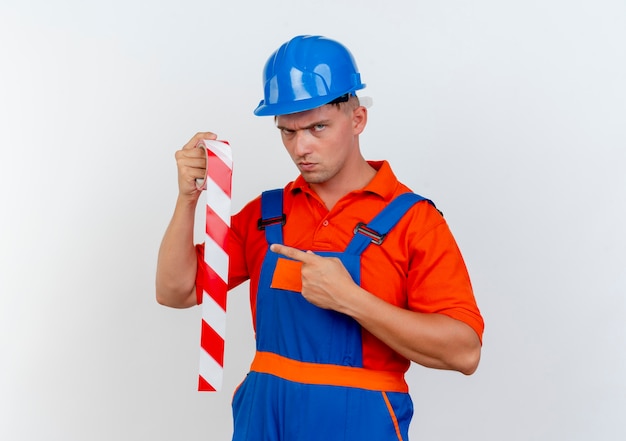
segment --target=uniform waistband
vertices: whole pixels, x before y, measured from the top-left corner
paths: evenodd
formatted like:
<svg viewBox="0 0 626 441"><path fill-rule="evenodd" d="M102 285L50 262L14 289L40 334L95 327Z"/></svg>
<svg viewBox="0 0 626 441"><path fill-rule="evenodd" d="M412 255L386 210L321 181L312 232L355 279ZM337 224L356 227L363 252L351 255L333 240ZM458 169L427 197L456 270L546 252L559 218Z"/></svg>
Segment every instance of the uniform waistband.
<svg viewBox="0 0 626 441"><path fill-rule="evenodd" d="M251 371L269 374L291 381L307 384L327 385L359 388L369 390L408 393L408 386L404 378L404 374L400 372L380 371L362 368L329 364L324 364L299 361L284 357L274 353L257 351L251 366Z"/></svg>

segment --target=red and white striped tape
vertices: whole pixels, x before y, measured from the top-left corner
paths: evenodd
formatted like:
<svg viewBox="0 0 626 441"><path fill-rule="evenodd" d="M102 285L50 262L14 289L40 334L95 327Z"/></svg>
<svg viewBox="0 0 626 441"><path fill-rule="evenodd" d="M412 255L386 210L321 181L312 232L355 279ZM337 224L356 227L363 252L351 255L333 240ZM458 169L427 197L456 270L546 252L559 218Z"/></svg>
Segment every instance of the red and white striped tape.
<svg viewBox="0 0 626 441"><path fill-rule="evenodd" d="M206 191L206 216L204 262L205 268L208 275L206 286L203 286L201 344L198 391L215 391L221 389L223 374L226 313L226 297L228 282L228 272L229 258L227 250L227 243L230 226L231 206L232 157L230 146L222 141L203 140L196 147L205 149L206 157L206 169L205 178L196 182L198 189Z"/></svg>

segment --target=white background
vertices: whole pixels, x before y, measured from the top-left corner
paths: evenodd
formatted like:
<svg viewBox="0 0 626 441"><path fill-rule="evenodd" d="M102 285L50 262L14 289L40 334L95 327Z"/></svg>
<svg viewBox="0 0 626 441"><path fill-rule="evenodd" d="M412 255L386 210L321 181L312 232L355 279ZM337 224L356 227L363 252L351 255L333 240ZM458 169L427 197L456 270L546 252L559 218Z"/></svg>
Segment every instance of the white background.
<svg viewBox="0 0 626 441"><path fill-rule="evenodd" d="M248 368L253 348L246 285L232 292L229 305L225 387L221 393L196 393L200 308L181 311L161 307L154 301L154 275L158 246L172 211L177 189L174 153L197 131L212 130L231 142L235 154L234 209L266 189L281 186L296 176L271 120L251 114L261 97L261 69L270 52L297 34L321 34L340 40L352 50L374 102L361 144L367 159L388 159L401 180L442 208L465 256L486 325L482 363L473 377L412 367L408 376L416 411L411 430L413 440L621 440L626 438L626 58L626 2L617 0L433 1L328 0L202 1L0 1L0 440L228 440L231 432L230 398Z"/></svg>

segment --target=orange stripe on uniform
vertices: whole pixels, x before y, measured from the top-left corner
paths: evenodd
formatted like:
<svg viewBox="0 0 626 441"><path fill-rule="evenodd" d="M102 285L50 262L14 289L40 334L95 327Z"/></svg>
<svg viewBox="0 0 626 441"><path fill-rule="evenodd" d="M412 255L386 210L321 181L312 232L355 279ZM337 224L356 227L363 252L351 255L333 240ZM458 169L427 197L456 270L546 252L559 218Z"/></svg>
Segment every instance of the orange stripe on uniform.
<svg viewBox="0 0 626 441"><path fill-rule="evenodd" d="M390 414L396 433L397 437L399 441L403 441L402 436L397 419L395 412L390 402L386 393L382 391L383 398Z"/></svg>
<svg viewBox="0 0 626 441"><path fill-rule="evenodd" d="M360 388L370 390L408 393L408 387L404 379L404 374L400 372L378 371L355 367L303 362L291 359L269 352L256 352L254 359L251 366L251 371L269 374L291 381L307 384L328 385Z"/></svg>

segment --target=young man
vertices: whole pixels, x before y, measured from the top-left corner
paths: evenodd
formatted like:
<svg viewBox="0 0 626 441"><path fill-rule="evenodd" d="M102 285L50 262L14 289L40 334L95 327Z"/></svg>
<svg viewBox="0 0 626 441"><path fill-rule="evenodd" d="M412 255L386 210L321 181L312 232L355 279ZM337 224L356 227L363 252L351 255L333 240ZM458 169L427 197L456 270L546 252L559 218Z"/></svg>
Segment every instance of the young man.
<svg viewBox="0 0 626 441"><path fill-rule="evenodd" d="M359 136L367 124L367 109L360 104L355 91L365 88L351 53L339 43L323 37L299 36L282 45L269 59L264 69L264 97L254 114L274 116L286 149L301 174L279 191L265 192L231 218L229 288L249 280L257 350L251 370L233 398L234 440L406 440L413 407L403 375L412 361L428 367L473 373L479 363L483 325L463 259L443 217L430 201L418 197L396 179L387 161L367 162L360 152ZM213 133L198 133L177 154L179 194L174 214L159 251L156 289L158 302L173 307L188 307L199 303L206 275L202 270L203 245L193 246L194 213L199 194L194 180L204 176L204 151L195 147L200 140L217 138Z"/></svg>

